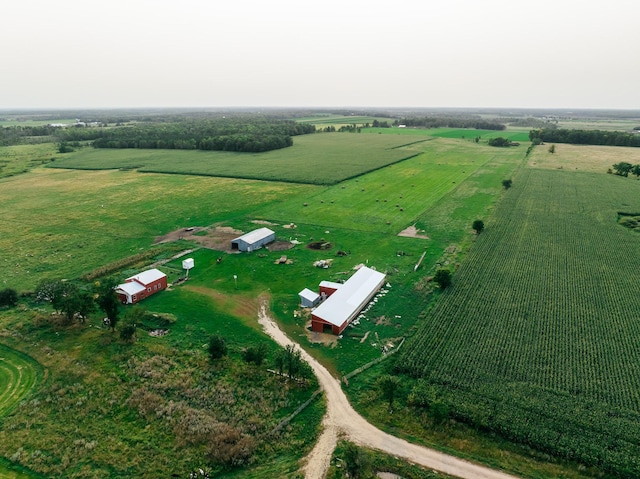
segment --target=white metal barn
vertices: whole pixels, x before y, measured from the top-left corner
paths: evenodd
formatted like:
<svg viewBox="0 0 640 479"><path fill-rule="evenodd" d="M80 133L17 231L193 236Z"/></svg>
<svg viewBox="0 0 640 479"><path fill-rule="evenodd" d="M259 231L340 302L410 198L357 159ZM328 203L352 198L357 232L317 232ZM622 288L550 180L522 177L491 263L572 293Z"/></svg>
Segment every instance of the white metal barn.
<svg viewBox="0 0 640 479"><path fill-rule="evenodd" d="M275 232L265 227L250 232L232 240L231 245L233 250L237 250L245 252L250 252L259 249L265 245L275 240Z"/></svg>
<svg viewBox="0 0 640 479"><path fill-rule="evenodd" d="M312 311L312 331L323 332L328 328L335 334L340 334L359 313L380 289L384 285L386 278L385 274L363 266L322 303L319 307Z"/></svg>

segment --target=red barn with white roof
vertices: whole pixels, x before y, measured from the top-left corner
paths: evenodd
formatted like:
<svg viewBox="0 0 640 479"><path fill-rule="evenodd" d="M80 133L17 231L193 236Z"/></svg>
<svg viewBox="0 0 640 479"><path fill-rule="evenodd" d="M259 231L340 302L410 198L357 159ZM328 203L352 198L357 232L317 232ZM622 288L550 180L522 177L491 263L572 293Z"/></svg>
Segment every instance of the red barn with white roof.
<svg viewBox="0 0 640 479"><path fill-rule="evenodd" d="M167 288L167 276L159 270L154 268L143 272L126 279L125 283L121 284L116 287L116 292L123 304L134 304L151 295L157 292Z"/></svg>

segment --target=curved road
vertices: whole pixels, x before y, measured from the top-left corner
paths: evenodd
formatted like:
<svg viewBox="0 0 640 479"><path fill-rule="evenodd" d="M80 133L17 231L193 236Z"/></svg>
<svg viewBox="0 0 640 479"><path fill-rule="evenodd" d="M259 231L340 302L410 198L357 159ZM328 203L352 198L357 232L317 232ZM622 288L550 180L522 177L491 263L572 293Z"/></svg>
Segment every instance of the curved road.
<svg viewBox="0 0 640 479"><path fill-rule="evenodd" d="M323 420L324 430L314 448L307 458L305 469L305 479L323 479L329 467L330 459L339 436L344 435L352 442L393 455L452 476L467 479L518 479L514 476L491 469L421 446L416 445L381 431L369 423L353 409L341 388L339 381L330 374L327 369L283 333L267 312L267 305L263 301L259 313L259 321L266 333L282 346L293 345L299 348L302 356L313 369L326 396L327 404L327 412Z"/></svg>

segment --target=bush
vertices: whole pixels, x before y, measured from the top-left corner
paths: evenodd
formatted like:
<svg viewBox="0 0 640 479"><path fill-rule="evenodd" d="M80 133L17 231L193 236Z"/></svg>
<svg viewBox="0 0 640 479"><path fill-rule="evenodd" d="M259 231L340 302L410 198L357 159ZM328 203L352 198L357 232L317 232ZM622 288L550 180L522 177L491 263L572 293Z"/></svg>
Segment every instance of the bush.
<svg viewBox="0 0 640 479"><path fill-rule="evenodd" d="M225 424L220 427L218 431L211 436L209 451L209 456L212 462L225 465L238 467L248 464L251 460L256 446L256 442L254 438L243 434L235 428Z"/></svg>
<svg viewBox="0 0 640 479"><path fill-rule="evenodd" d="M438 269L434 277L434 280L443 290L450 286L452 282L452 276L450 271L445 269Z"/></svg>
<svg viewBox="0 0 640 479"><path fill-rule="evenodd" d="M253 363L258 366L262 364L267 355L268 350L266 343L261 343L256 346L251 346L246 349L242 352L243 359L248 363Z"/></svg>
<svg viewBox="0 0 640 479"><path fill-rule="evenodd" d="M218 360L227 355L227 348L225 340L219 335L213 335L209 340L208 350L210 359L214 360Z"/></svg>
<svg viewBox="0 0 640 479"><path fill-rule="evenodd" d="M8 306L12 307L16 305L18 301L18 294L16 290L10 288L6 288L0 291L0 306Z"/></svg>

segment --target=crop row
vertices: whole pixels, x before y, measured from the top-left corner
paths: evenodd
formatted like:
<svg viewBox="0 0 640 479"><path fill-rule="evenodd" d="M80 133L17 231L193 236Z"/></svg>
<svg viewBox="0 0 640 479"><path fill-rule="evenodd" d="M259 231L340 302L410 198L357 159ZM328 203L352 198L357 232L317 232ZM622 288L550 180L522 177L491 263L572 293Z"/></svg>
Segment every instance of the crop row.
<svg viewBox="0 0 640 479"><path fill-rule="evenodd" d="M610 414L629 413L635 430L640 423L640 352L635 345L640 338L640 299L636 293L639 265L637 236L616 224L616 208L638 197L636 184L628 186L604 175L524 170L518 177L456 275L453 288L445 292L399 360L400 369L451 392L451 408L467 420L529 444L532 440L540 449L616 470L639 455L625 452L631 444L640 445L640 433L622 439L616 429L610 430ZM465 413L464 398L478 405L486 400L494 412L488 422L481 412ZM582 445L571 448L564 430L571 430L571 440ZM508 410L520 411L523 419L511 418ZM542 407L534 407L540 396L545 398ZM555 401L556 396L570 398L570 402ZM543 431L557 431L556 439ZM584 410L595 410L594 415L584 414Z"/></svg>

